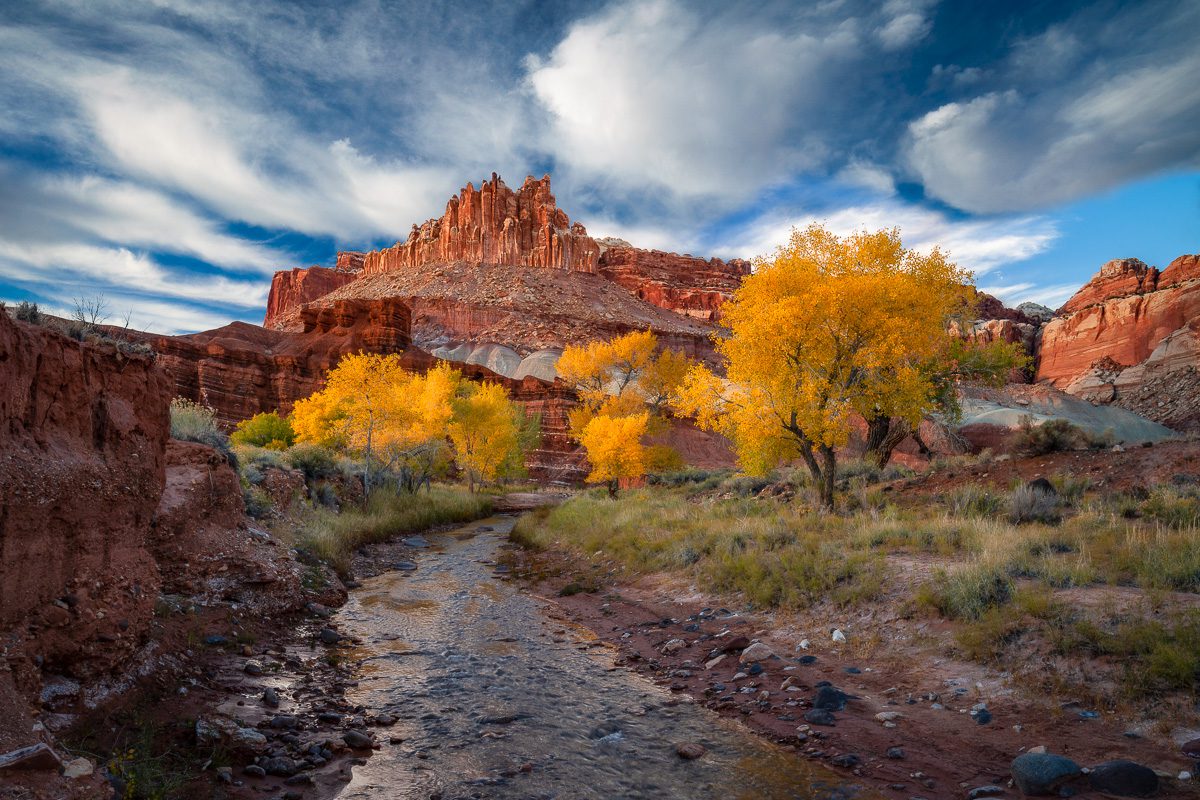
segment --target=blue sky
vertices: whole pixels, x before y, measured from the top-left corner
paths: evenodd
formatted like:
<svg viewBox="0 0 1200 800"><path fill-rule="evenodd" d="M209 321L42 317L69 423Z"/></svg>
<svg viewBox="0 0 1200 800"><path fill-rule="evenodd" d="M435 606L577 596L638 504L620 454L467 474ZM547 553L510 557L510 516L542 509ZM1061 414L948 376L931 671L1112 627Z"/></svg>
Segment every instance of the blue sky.
<svg viewBox="0 0 1200 800"><path fill-rule="evenodd" d="M413 223L440 214L450 193L497 170L511 184L550 171L560 205L595 235L619 235L639 245L704 255L755 256L779 244L793 225L819 220L838 230L899 226L907 244L944 247L987 288L1013 303L1031 299L1057 307L1109 258L1136 256L1158 266L1200 247L1200 6L1193 2L983 4L929 0L790 2L457 2L244 3L191 0L89 0L5 5L0 20L0 300L34 299L50 310L68 310L73 298L104 293L115 318L131 308L135 327L171 332L199 330L237 319L260 322L273 270L332 261L336 249L367 249L402 240Z"/></svg>

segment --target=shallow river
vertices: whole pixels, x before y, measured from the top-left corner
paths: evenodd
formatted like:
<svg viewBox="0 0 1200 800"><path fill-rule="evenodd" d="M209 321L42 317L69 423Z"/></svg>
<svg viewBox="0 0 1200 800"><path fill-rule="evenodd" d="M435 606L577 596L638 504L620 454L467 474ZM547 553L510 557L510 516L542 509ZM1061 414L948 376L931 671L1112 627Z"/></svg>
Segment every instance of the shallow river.
<svg viewBox="0 0 1200 800"><path fill-rule="evenodd" d="M401 719L392 729L377 729L380 738L401 737L404 743L385 745L362 766L354 767L352 779L339 798L605 798L675 798L695 800L706 798L842 798L858 796L853 788L696 705L681 702L634 673L613 666L609 649L587 646L591 635L549 617L540 601L497 577L494 561L515 519L497 516L448 533L428 536L433 546L423 552L414 571L390 572L365 581L339 613L340 628L363 642L350 655L363 664L359 684L347 697L374 713L390 712ZM687 762L675 753L676 743L697 741L709 750L701 759Z"/></svg>

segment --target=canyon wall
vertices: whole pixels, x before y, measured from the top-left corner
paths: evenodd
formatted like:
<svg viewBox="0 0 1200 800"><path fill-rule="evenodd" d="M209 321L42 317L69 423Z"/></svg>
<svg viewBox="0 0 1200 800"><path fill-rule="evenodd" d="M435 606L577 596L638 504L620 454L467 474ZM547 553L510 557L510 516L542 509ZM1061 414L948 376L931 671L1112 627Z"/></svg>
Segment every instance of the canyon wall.
<svg viewBox="0 0 1200 800"><path fill-rule="evenodd" d="M581 224L571 224L565 212L557 207L548 175L539 180L530 177L514 192L494 172L490 180L484 180L477 191L471 183L449 200L444 215L413 227L406 241L386 249L366 254L363 269L367 275L440 263L464 261L473 263L565 269L583 272L594 272L600 249Z"/></svg>
<svg viewBox="0 0 1200 800"><path fill-rule="evenodd" d="M277 328L284 327L301 306L330 293L357 278L358 271L342 267L343 257L360 256L360 264L362 254L352 253L338 253L338 268L332 269L316 266L276 272L273 276L264 323L266 328ZM346 258L346 264L351 263L351 258Z"/></svg>
<svg viewBox="0 0 1200 800"><path fill-rule="evenodd" d="M411 313L407 305L396 298L374 300L342 300L323 307L304 307L297 312L297 332L274 331L238 321L211 331L184 336L136 334L159 354L159 362L171 379L173 396L185 396L215 408L221 422L229 425L260 412L276 410L286 413L296 399L312 393L323 383L324 377L343 355L359 351L381 353L400 352L410 346Z"/></svg>
<svg viewBox="0 0 1200 800"><path fill-rule="evenodd" d="M1134 258L1110 261L1046 323L1041 333L1037 378L1092 402L1115 403L1177 428L1200 428L1200 295L1200 256L1185 255L1175 259L1162 272Z"/></svg>
<svg viewBox="0 0 1200 800"><path fill-rule="evenodd" d="M740 259L732 259L727 262L714 258L706 260L691 256L619 245L605 247L598 262L598 270L601 275L624 287L637 297L669 310L706 320L718 320L720 305L729 299L750 271L750 262Z"/></svg>

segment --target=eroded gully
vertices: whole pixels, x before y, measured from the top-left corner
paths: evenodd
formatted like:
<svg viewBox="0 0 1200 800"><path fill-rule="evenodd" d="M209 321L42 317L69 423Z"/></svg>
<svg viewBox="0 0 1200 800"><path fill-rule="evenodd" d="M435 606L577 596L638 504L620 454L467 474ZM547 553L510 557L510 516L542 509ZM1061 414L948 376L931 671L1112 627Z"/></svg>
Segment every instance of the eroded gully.
<svg viewBox="0 0 1200 800"><path fill-rule="evenodd" d="M354 767L352 781L337 795L347 800L365 798L606 798L843 798L860 796L858 789L696 705L682 701L642 678L613 665L613 654L586 631L552 618L546 603L497 577L496 561L515 518L496 517L431 537L416 570L390 572L365 580L338 614L339 628L361 642L346 654L360 663L358 684L347 698L377 714L389 713L398 717L379 750L363 765ZM697 760L684 760L675 751L680 742L700 743L708 752Z"/></svg>

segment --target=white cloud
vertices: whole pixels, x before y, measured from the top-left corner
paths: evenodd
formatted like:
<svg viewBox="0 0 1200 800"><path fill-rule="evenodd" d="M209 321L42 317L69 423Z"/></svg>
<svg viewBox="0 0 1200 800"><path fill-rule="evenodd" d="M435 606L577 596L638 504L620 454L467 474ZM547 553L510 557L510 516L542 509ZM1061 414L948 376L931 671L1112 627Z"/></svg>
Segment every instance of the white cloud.
<svg viewBox="0 0 1200 800"><path fill-rule="evenodd" d="M1005 86L936 108L910 123L903 153L908 167L923 182L928 193L966 211L989 213L1046 207L1168 169L1200 168L1200 79L1200 52L1191 46L1173 53L1168 45L1156 52L1130 36L1167 36L1200 23L1200 5L1150 21L1117 17L1097 27L1085 49L1078 34L1063 24L1018 44L1009 62ZM1100 46L1115 40L1112 50Z"/></svg>
<svg viewBox="0 0 1200 800"><path fill-rule="evenodd" d="M265 305L269 284L260 278L246 281L215 275L180 274L168 270L148 256L122 247L105 247L77 243L55 244L19 244L0 240L0 262L5 264L6 277L17 280L36 281L43 285L65 287L76 293L91 293L89 286L99 290L112 289L123 292L217 304L223 304L242 309L254 309Z"/></svg>
<svg viewBox="0 0 1200 800"><path fill-rule="evenodd" d="M1080 289L1079 284L1065 284L1042 286L1028 282L1023 282L1015 284L983 286L979 287L981 291L997 297L1011 308L1025 302L1034 302L1055 310Z"/></svg>
<svg viewBox="0 0 1200 800"><path fill-rule="evenodd" d="M787 241L793 227L804 227L811 223L820 223L842 236L857 231L899 227L905 245L923 251L939 246L960 266L981 274L1005 265L1019 262L1046 251L1058 237L1058 231L1051 221L1038 217L955 220L938 211L907 205L897 200L884 200L835 210L819 214L768 215L733 237L728 245L717 250L716 254L725 257L749 257L768 254Z"/></svg>
<svg viewBox="0 0 1200 800"><path fill-rule="evenodd" d="M860 54L861 38L852 19L819 34L771 29L729 15L702 19L674 0L655 0L645 3L623 4L575 24L546 60L530 59L528 80L534 94L551 116L551 131L545 143L561 163L595 179L629 187L650 186L683 197L743 195L771 182L786 179L794 170L817 167L828 156L828 145L811 127L796 124L800 116L821 115L835 75Z"/></svg>

